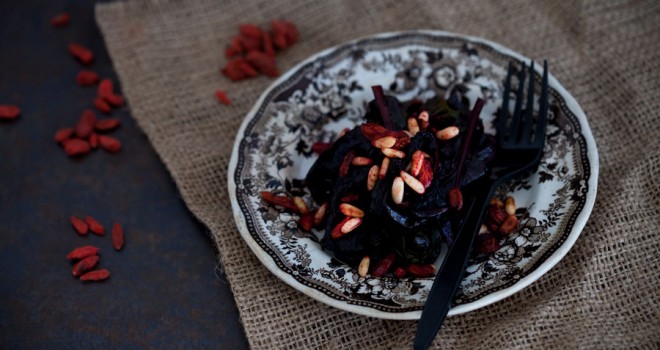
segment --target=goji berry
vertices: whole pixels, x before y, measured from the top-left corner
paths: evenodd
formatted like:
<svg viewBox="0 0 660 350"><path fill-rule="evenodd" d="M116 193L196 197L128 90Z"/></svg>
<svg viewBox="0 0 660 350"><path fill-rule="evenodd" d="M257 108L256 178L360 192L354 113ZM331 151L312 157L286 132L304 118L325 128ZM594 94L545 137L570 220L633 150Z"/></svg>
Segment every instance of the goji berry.
<svg viewBox="0 0 660 350"><path fill-rule="evenodd" d="M231 105L231 101L227 95L225 91L221 90L216 90L215 93L216 98L222 103L226 105Z"/></svg>
<svg viewBox="0 0 660 350"><path fill-rule="evenodd" d="M89 144L92 149L96 149L98 146L98 134L92 132L89 137L88 140Z"/></svg>
<svg viewBox="0 0 660 350"><path fill-rule="evenodd" d="M89 256L96 255L97 255L100 249L98 247L90 245L86 245L88 246L84 246L73 249L72 251L67 254L66 259L69 260L77 260L85 258Z"/></svg>
<svg viewBox="0 0 660 350"><path fill-rule="evenodd" d="M332 147L333 143L325 142L314 142L316 143L312 144L311 148L314 153L320 154L329 149Z"/></svg>
<svg viewBox="0 0 660 350"><path fill-rule="evenodd" d="M245 50L245 49L242 45L241 39L240 36L236 36L232 38L232 39L230 47L236 52L239 54L243 53Z"/></svg>
<svg viewBox="0 0 660 350"><path fill-rule="evenodd" d="M395 277L399 279L400 279L406 276L407 273L405 269L401 267L397 267L394 272Z"/></svg>
<svg viewBox="0 0 660 350"><path fill-rule="evenodd" d="M99 146L105 150L111 153L118 153L121 149L121 142L117 139L109 136L103 135L99 135L98 138Z"/></svg>
<svg viewBox="0 0 660 350"><path fill-rule="evenodd" d="M80 276L80 280L83 281L99 281L104 280L110 277L110 272L106 269L102 269L98 270L90 271Z"/></svg>
<svg viewBox="0 0 660 350"><path fill-rule="evenodd" d="M62 27L68 25L70 22L70 16L67 12L63 12L52 17L50 22L53 27Z"/></svg>
<svg viewBox="0 0 660 350"><path fill-rule="evenodd" d="M310 212L301 216L298 222L299 225L304 231L309 232L312 230L313 226L313 216Z"/></svg>
<svg viewBox="0 0 660 350"><path fill-rule="evenodd" d="M246 58L250 64L269 77L276 77L280 75L277 69L275 60L273 57L269 56L262 52L253 50L248 52Z"/></svg>
<svg viewBox="0 0 660 350"><path fill-rule="evenodd" d="M97 221L97 220L90 216L85 216L85 221L89 227L90 231L100 236L102 236L105 234L105 230L102 224Z"/></svg>
<svg viewBox="0 0 660 350"><path fill-rule="evenodd" d="M282 32L276 32L278 31L274 32L273 31L272 38L274 46L278 48L279 49L283 49L287 47L287 43L285 34Z"/></svg>
<svg viewBox="0 0 660 350"><path fill-rule="evenodd" d="M15 119L19 116L21 111L19 107L15 105L0 105L0 119Z"/></svg>
<svg viewBox="0 0 660 350"><path fill-rule="evenodd" d="M241 44L243 48L247 51L255 50L259 50L261 47L261 42L260 38L256 38L245 36L240 36Z"/></svg>
<svg viewBox="0 0 660 350"><path fill-rule="evenodd" d="M124 245L124 233L123 228L120 223L116 223L113 225L112 232L112 244L114 248L114 249L118 251L122 249Z"/></svg>
<svg viewBox="0 0 660 350"><path fill-rule="evenodd" d="M420 278L429 277L433 276L435 273L435 269L434 265L428 264L409 264L406 268L407 272L414 277Z"/></svg>
<svg viewBox="0 0 660 350"><path fill-rule="evenodd" d="M297 207L292 199L287 196L277 196L271 192L265 191L260 193L263 200L268 203L272 205L284 207L292 212L298 213L299 211L298 207Z"/></svg>
<svg viewBox="0 0 660 350"><path fill-rule="evenodd" d="M74 228L76 232L80 235L87 235L88 233L88 225L86 222L79 218L75 216L70 216L70 221Z"/></svg>
<svg viewBox="0 0 660 350"><path fill-rule="evenodd" d="M273 57L275 56L275 51L273 46L273 42L272 35L268 32L264 32L263 35L262 40L262 44L263 52L267 55Z"/></svg>
<svg viewBox="0 0 660 350"><path fill-rule="evenodd" d="M75 135L80 138L84 138L88 137L93 130L94 125L96 120L94 113L89 109L85 109L82 114L78 122L75 127Z"/></svg>
<svg viewBox="0 0 660 350"><path fill-rule="evenodd" d="M239 26L239 30L242 35L253 38L257 39L261 39L262 35L262 30L257 26L253 24L245 23L247 24L242 24Z"/></svg>
<svg viewBox="0 0 660 350"><path fill-rule="evenodd" d="M114 94L112 81L109 79L101 79L99 83L97 91L97 96L103 98L106 96Z"/></svg>
<svg viewBox="0 0 660 350"><path fill-rule="evenodd" d="M247 78L255 77L258 75L257 71L246 61L239 61L237 64L238 67L244 74Z"/></svg>
<svg viewBox="0 0 660 350"><path fill-rule="evenodd" d="M112 111L108 103L104 100L98 97L94 99L93 104L96 109L101 112L108 114Z"/></svg>
<svg viewBox="0 0 660 350"><path fill-rule="evenodd" d="M99 255L91 255L79 261L73 265L72 270L72 274L77 277L94 268L99 260Z"/></svg>
<svg viewBox="0 0 660 350"><path fill-rule="evenodd" d="M116 118L108 118L104 119L97 119L94 125L94 129L98 131L108 131L117 128L120 124L120 120Z"/></svg>
<svg viewBox="0 0 660 350"><path fill-rule="evenodd" d="M102 97L104 100L114 107L118 107L124 104L124 98L120 95L116 94L112 94L106 95Z"/></svg>
<svg viewBox="0 0 660 350"><path fill-rule="evenodd" d="M64 149L66 154L72 157L75 156L79 156L87 154L90 150L90 146L88 142L84 140L78 139L68 139L63 142Z"/></svg>
<svg viewBox="0 0 660 350"><path fill-rule="evenodd" d="M88 65L92 63L94 59L93 53L87 48L79 44L73 43L68 44L68 49L71 55L78 60L84 65Z"/></svg>
<svg viewBox="0 0 660 350"><path fill-rule="evenodd" d="M74 128L61 128L56 132L55 137L54 136L55 141L60 143L72 137L74 133Z"/></svg>
<svg viewBox="0 0 660 350"><path fill-rule="evenodd" d="M241 54L241 52L237 50L232 46L228 46L225 50L225 57L230 58L232 58L236 56Z"/></svg>
<svg viewBox="0 0 660 350"><path fill-rule="evenodd" d="M232 80L233 81L239 81L245 78L245 73L239 68L237 64L238 60L232 60L227 63L225 67L221 70L222 74L226 76Z"/></svg>
<svg viewBox="0 0 660 350"><path fill-rule="evenodd" d="M97 84L100 78L96 72L89 70L81 70L76 76L76 81L78 85L83 86L91 86Z"/></svg>
<svg viewBox="0 0 660 350"><path fill-rule="evenodd" d="M396 254L395 253L391 253L384 257L373 270L372 275L375 277L380 277L386 274L390 269L394 262L396 258Z"/></svg>
<svg viewBox="0 0 660 350"><path fill-rule="evenodd" d="M299 35L297 27L291 22L289 21L283 21L281 22L285 29L284 33L287 41L287 46L291 46L295 44L298 40Z"/></svg>

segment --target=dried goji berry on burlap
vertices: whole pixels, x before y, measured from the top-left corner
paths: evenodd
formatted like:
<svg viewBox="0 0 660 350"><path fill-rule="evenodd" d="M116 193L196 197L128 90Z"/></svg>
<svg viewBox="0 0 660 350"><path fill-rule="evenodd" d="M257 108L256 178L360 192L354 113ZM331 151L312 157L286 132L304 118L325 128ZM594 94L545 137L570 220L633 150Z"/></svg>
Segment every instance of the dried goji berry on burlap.
<svg viewBox="0 0 660 350"><path fill-rule="evenodd" d="M104 119L97 119L94 125L94 129L98 131L108 131L117 128L120 124L120 120L116 118L108 118Z"/></svg>
<svg viewBox="0 0 660 350"><path fill-rule="evenodd" d="M106 269L102 269L98 270L90 271L80 276L80 280L83 281L101 281L106 279L110 277L110 272Z"/></svg>
<svg viewBox="0 0 660 350"><path fill-rule="evenodd" d="M114 249L118 251L122 249L124 245L124 233L123 228L120 223L115 223L112 228L112 244L114 248Z"/></svg>
<svg viewBox="0 0 660 350"><path fill-rule="evenodd" d="M117 139L109 136L103 135L99 135L98 137L98 141L101 148L111 153L118 153L121 149L121 142Z"/></svg>
<svg viewBox="0 0 660 350"><path fill-rule="evenodd" d="M70 221L74 228L76 232L80 235L87 235L89 227L87 223L81 219L75 216L70 216Z"/></svg>
<svg viewBox="0 0 660 350"><path fill-rule="evenodd" d="M79 139L68 139L63 141L64 150L66 154L72 157L75 156L80 156L89 153L91 149L89 144L87 141Z"/></svg>
<svg viewBox="0 0 660 350"><path fill-rule="evenodd" d="M83 86L90 86L94 85L98 83L100 78L96 72L89 70L81 70L76 76L76 81L78 85Z"/></svg>
<svg viewBox="0 0 660 350"><path fill-rule="evenodd" d="M90 109L85 109L82 114L78 122L75 127L75 135L80 138L86 138L90 135L93 130L96 119L95 115Z"/></svg>
<svg viewBox="0 0 660 350"><path fill-rule="evenodd" d="M53 27L63 27L69 24L70 22L70 16L67 12L63 12L52 17L50 22Z"/></svg>
<svg viewBox="0 0 660 350"><path fill-rule="evenodd" d="M90 216L86 216L84 221L88 224L90 231L100 236L102 236L105 234L105 230L102 224L92 217Z"/></svg>

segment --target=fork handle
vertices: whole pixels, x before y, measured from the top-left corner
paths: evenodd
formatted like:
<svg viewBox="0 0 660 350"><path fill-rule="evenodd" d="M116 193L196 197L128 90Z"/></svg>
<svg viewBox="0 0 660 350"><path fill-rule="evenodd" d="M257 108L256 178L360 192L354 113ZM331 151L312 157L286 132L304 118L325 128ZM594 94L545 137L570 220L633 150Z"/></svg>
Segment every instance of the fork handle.
<svg viewBox="0 0 660 350"><path fill-rule="evenodd" d="M450 249L435 279L429 294L418 325L418 329L414 342L414 350L420 350L427 349L437 334L443 323L452 304L454 296L462 280L475 238L478 232L484 212L494 190L493 186L486 192L483 187L477 185L475 189L481 187L482 191L474 191L474 196L462 228Z"/></svg>

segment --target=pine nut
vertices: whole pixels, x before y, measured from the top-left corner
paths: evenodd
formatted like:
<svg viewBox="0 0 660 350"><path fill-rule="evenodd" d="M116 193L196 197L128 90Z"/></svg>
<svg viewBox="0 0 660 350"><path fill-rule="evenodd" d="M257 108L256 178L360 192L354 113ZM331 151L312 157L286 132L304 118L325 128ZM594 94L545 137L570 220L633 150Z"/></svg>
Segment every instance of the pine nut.
<svg viewBox="0 0 660 350"><path fill-rule="evenodd" d="M380 149L386 148L390 148L392 147L396 144L397 140L394 136L385 136L380 138L372 140L372 145L377 148L382 148Z"/></svg>
<svg viewBox="0 0 660 350"><path fill-rule="evenodd" d="M363 220L360 218L355 217L351 218L342 225L341 229L341 233L346 234L353 231L354 230L359 226L361 225Z"/></svg>
<svg viewBox="0 0 660 350"><path fill-rule="evenodd" d="M408 118L407 121L407 126L408 130L412 135L412 136L416 135L416 133L420 131L419 124L416 118Z"/></svg>
<svg viewBox="0 0 660 350"><path fill-rule="evenodd" d="M400 176L407 185L416 192L420 194L422 194L425 192L425 188L421 182L411 175L404 171L400 171Z"/></svg>
<svg viewBox="0 0 660 350"><path fill-rule="evenodd" d="M347 216L353 217L356 218L360 218L364 217L364 211L350 204L346 203L341 203L339 207L340 212Z"/></svg>
<svg viewBox="0 0 660 350"><path fill-rule="evenodd" d="M516 213L515 199L512 197L510 196L506 198L505 203L505 210L508 215L515 215Z"/></svg>
<svg viewBox="0 0 660 350"><path fill-rule="evenodd" d="M386 157L384 158L383 158L379 172L379 179L381 179L385 178L390 163L390 159Z"/></svg>
<svg viewBox="0 0 660 350"><path fill-rule="evenodd" d="M352 165L359 166L364 166L372 164L373 161L370 158L357 156L352 159Z"/></svg>
<svg viewBox="0 0 660 350"><path fill-rule="evenodd" d="M294 204L295 204L298 209L300 213L304 215L309 213L309 209L308 207L302 198L298 196L294 196L293 199Z"/></svg>
<svg viewBox="0 0 660 350"><path fill-rule="evenodd" d="M405 157L405 153L402 151L390 148L382 148L381 150L384 155L388 157L395 158L403 158Z"/></svg>
<svg viewBox="0 0 660 350"><path fill-rule="evenodd" d="M358 274L360 277L364 277L368 274L370 262L370 257L368 256L364 256L359 264L358 269Z"/></svg>
<svg viewBox="0 0 660 350"><path fill-rule="evenodd" d="M398 176L394 178L392 185L391 191L392 199L395 204L401 204L403 200L404 192L404 182L402 178Z"/></svg>
<svg viewBox="0 0 660 350"><path fill-rule="evenodd" d="M454 126L450 126L436 132L436 137L441 140L447 140L451 139L459 134L459 130L458 127Z"/></svg>
<svg viewBox="0 0 660 350"><path fill-rule="evenodd" d="M418 117L420 121L428 122L429 120L429 115L428 111L425 110L421 112Z"/></svg>
<svg viewBox="0 0 660 350"><path fill-rule="evenodd" d="M481 224L479 231L479 235L485 234L490 232L489 231L486 225L485 224Z"/></svg>
<svg viewBox="0 0 660 350"><path fill-rule="evenodd" d="M378 165L373 165L370 169L368 174L367 181L367 188L370 192L374 188L379 178L380 168ZM387 159L389 158L384 158Z"/></svg>

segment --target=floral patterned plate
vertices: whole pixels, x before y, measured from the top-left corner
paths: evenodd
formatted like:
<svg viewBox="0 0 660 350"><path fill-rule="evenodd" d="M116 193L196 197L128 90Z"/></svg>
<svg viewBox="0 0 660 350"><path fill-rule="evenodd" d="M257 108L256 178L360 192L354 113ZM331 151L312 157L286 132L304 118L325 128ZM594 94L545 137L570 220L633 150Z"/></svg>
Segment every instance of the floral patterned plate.
<svg viewBox="0 0 660 350"><path fill-rule="evenodd" d="M438 94L446 96L457 88L473 100L480 97L487 101L481 115L488 132L493 132L492 121L501 101L507 63L531 62L528 58L487 40L437 31L413 31L382 34L353 41L318 53L284 74L267 89L247 116L238 133L228 171L229 191L236 223L243 238L259 259L271 272L288 284L315 299L341 309L369 316L391 319L418 319L434 278L376 278L369 275L361 279L354 269L332 258L318 243L323 232L306 233L297 227L298 215L279 211L261 201L260 191L304 192L302 180L316 158L310 147L314 142L335 140L342 129L360 124L367 102L373 98L370 86L382 85L386 91L404 101L416 98L427 99ZM597 150L584 113L573 97L551 76L551 105L545 155L536 173L507 185L499 192L514 196L518 207L525 208L516 231L500 242L501 246L495 253L474 255L449 315L471 311L510 296L538 279L565 255L577 239L592 209L596 194L598 167ZM440 264L444 251L435 264Z"/></svg>

